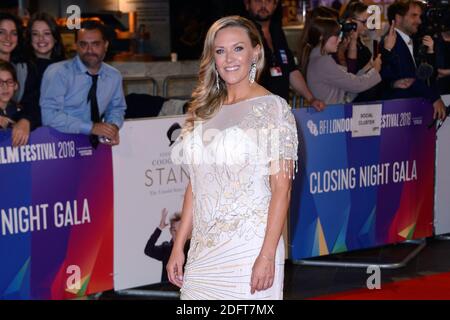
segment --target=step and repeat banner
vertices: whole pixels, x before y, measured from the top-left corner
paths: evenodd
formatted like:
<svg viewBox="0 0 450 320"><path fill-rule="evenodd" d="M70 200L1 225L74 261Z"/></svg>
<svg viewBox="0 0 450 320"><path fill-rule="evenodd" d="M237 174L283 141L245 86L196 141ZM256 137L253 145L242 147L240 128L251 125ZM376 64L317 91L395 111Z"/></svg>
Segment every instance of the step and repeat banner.
<svg viewBox="0 0 450 320"><path fill-rule="evenodd" d="M430 127L433 110L431 104L421 99L389 101L365 106L352 105L328 106L324 112L315 112L308 109L294 110L298 125L300 142L299 151L299 172L294 182L290 215L291 256L293 260L378 246L431 236L433 232L434 177L436 130Z"/></svg>
<svg viewBox="0 0 450 320"><path fill-rule="evenodd" d="M172 233L176 232L178 224L169 222L174 215L181 212L185 189L189 180L187 170L181 166L172 164L171 157L171 147L181 131L181 127L184 122L184 117L163 118L127 121L121 131L121 144L113 148L115 217L114 226L114 288L119 290L167 281L165 267L172 248Z"/></svg>
<svg viewBox="0 0 450 320"><path fill-rule="evenodd" d="M0 131L0 299L63 299L80 297L113 288L113 188L111 148L100 145L96 151L92 149L86 136L63 134L48 128L40 128L32 134L28 145L17 148L11 148L10 131Z"/></svg>

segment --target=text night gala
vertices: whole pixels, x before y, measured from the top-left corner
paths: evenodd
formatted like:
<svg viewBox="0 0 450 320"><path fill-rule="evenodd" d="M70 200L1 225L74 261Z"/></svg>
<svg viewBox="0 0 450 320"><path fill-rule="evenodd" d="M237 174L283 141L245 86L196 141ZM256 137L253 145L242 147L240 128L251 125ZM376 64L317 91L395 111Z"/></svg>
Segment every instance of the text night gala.
<svg viewBox="0 0 450 320"><path fill-rule="evenodd" d="M0 209L1 227L2 236L20 234L37 231L46 230L51 227L60 228L85 224L91 222L91 217L88 200L84 199L80 208L77 201L56 202L51 206L48 204L40 204L4 209Z"/></svg>

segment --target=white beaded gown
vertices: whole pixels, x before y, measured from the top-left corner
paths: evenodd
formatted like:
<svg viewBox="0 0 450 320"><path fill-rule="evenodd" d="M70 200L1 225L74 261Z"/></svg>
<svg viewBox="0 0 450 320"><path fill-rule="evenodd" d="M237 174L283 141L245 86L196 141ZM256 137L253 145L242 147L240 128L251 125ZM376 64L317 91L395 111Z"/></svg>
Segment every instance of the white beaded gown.
<svg viewBox="0 0 450 320"><path fill-rule="evenodd" d="M268 211L271 194L269 175L283 169L276 165L275 170L269 164L281 159L297 161L297 151L298 143L295 119L286 101L275 94L253 98L229 105L224 105L214 117L195 125L195 129L177 141L175 154L188 166L193 195L193 230L184 273L183 285L181 289L181 299L283 299L284 262L285 258L284 242L281 236L276 252L275 263L275 277L273 286L265 291L257 291L252 295L250 291L250 283L253 265L262 247L267 223Z"/></svg>

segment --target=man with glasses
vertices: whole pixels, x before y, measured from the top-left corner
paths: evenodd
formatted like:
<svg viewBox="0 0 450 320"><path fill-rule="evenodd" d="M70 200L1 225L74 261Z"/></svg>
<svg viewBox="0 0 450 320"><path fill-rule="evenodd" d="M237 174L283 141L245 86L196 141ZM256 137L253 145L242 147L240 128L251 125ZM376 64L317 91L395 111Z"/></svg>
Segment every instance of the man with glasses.
<svg viewBox="0 0 450 320"><path fill-rule="evenodd" d="M119 129L123 123L126 105L122 87L122 77L119 71L103 62L109 43L106 38L104 26L96 21L87 21L81 24L81 28L76 34L77 55L74 59L56 63L48 67L43 77L40 102L43 124L50 126L62 132L89 135L92 146L96 148L99 141L116 146L119 142Z"/></svg>
<svg viewBox="0 0 450 320"><path fill-rule="evenodd" d="M347 67L347 71L356 74L364 73L371 69L373 65L373 55L371 50L364 44L363 40L368 34L367 22L369 17L368 6L361 2L357 1L349 4L346 9L342 17L347 23L356 23L356 30L349 32L341 43L338 52L338 63ZM359 94L351 101L356 102L380 100L381 84L379 84Z"/></svg>

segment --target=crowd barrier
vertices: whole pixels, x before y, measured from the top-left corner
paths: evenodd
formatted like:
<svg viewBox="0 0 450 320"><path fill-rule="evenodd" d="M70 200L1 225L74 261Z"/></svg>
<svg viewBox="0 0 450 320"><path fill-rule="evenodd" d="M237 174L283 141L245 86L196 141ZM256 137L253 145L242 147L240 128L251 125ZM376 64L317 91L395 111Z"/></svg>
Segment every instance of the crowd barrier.
<svg viewBox="0 0 450 320"><path fill-rule="evenodd" d="M29 144L18 148L11 148L10 132L0 130L0 269L0 299L63 299L80 297L111 289L113 284L113 177L111 148L101 145L94 151L91 147L87 136L63 134L49 128L38 128L30 137Z"/></svg>
<svg viewBox="0 0 450 320"><path fill-rule="evenodd" d="M432 107L429 102L419 99L386 101L368 105L350 105L328 106L326 110L320 113L305 109L294 111L298 124L300 145L299 152L302 160L297 178L294 182L290 215L290 229L291 257L294 261L314 257L357 250L429 237L433 234L433 215L436 130L428 127L432 121Z"/></svg>
<svg viewBox="0 0 450 320"><path fill-rule="evenodd" d="M164 207L171 214L181 210L184 189L188 180L186 171L170 162L170 147L184 120L183 116L126 121L121 131L121 145L111 148L101 144L97 150L92 149L86 136L61 134L50 128L40 128L31 134L29 145L11 149L10 131L0 131L0 264L0 299L62 299L79 297L112 289L121 290L159 282L163 271L161 262L144 254L144 246L159 223ZM299 174L294 181L290 218L290 255L293 260L366 248L433 235L433 228L441 234L450 232L449 199L443 191L449 188L448 178L442 180L433 193L436 131L428 128L432 115L431 106L424 100L384 101L367 107L347 105L330 106L322 113L309 108L293 110L299 131L300 147ZM447 171L449 148L448 135L439 140L436 175ZM167 227L157 242L170 241L170 235ZM450 121L446 121L437 134L448 132ZM352 129L351 118L360 125ZM433 214L433 203L440 204Z"/></svg>

